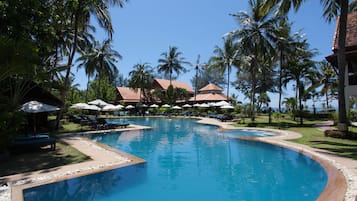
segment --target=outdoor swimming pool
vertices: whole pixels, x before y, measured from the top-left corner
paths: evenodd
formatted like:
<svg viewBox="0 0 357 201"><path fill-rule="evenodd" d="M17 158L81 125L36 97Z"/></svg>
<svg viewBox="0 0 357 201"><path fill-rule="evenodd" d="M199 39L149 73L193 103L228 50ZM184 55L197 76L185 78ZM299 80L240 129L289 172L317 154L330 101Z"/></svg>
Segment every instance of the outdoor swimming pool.
<svg viewBox="0 0 357 201"><path fill-rule="evenodd" d="M327 176L323 168L315 161L301 154L291 150L263 143L236 139L231 137L234 132L224 133L217 131L215 126L204 125L196 123L195 120L181 119L141 118L139 119L129 119L130 123L152 126L153 129L142 131L128 131L103 135L99 134L93 135L92 139L145 159L147 163L63 181L24 190L24 197L26 201L43 200L76 200L80 201L89 200L107 201L116 200L124 201L129 200L142 201L163 200L177 201L188 200L225 200L229 201L238 200L315 200L323 190L327 182Z"/></svg>

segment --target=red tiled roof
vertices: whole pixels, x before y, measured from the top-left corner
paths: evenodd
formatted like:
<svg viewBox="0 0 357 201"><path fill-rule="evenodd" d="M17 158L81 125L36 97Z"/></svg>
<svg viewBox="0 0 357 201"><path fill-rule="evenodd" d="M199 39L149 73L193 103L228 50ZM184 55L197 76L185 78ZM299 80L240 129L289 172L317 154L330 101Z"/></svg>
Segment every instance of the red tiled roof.
<svg viewBox="0 0 357 201"><path fill-rule="evenodd" d="M353 47L357 48L357 12L353 12L348 14L347 24L346 43L346 49ZM338 35L339 25L339 21L337 20L334 37L333 42L333 51L336 51L338 48Z"/></svg>
<svg viewBox="0 0 357 201"><path fill-rule="evenodd" d="M172 87L178 88L182 88L186 90L188 92L192 94L194 93L194 91L189 85L184 82L181 82L173 80L172 79L171 84L174 86ZM159 79L155 79L154 83L155 81L163 90L167 90L170 84L170 80ZM155 86L155 83L154 84Z"/></svg>
<svg viewBox="0 0 357 201"><path fill-rule="evenodd" d="M212 91L217 91L222 92L222 89L216 85L211 83L207 85L199 90L199 92Z"/></svg>
<svg viewBox="0 0 357 201"><path fill-rule="evenodd" d="M223 94L219 93L206 93L204 94L199 94L196 96L196 100L197 102L210 101L218 101L227 100L227 96ZM193 97L188 100L190 101L195 101L195 97Z"/></svg>
<svg viewBox="0 0 357 201"><path fill-rule="evenodd" d="M122 101L127 102L139 102L140 98L140 93L139 88L136 92L134 89L126 87L117 87L117 88L119 95L122 99Z"/></svg>

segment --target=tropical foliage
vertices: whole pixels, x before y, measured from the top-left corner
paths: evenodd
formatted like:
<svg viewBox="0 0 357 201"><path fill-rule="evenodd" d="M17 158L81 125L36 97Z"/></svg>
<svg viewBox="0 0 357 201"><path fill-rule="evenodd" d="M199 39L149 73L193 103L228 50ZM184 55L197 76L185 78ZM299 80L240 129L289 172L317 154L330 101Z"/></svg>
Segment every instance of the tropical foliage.
<svg viewBox="0 0 357 201"><path fill-rule="evenodd" d="M337 61L338 65L338 82L339 80L338 89L338 115L339 129L347 133L347 121L346 104L344 87L345 79L346 53L345 42L346 42L347 22L347 13L355 8L355 1L352 1L350 7L353 9L349 9L349 0L321 0L324 10L323 16L330 22L334 19L338 17L338 21L339 27L337 35L338 35ZM287 15L288 11L292 8L294 8L296 12L304 1L302 0L264 0L262 12L268 12L273 9L277 9L277 13L283 15Z"/></svg>
<svg viewBox="0 0 357 201"><path fill-rule="evenodd" d="M170 86L171 84L172 79L178 77L180 73L184 73L188 70L183 66L185 65L189 65L190 63L186 61L184 57L182 57L182 52L178 51L178 47L169 47L169 51L167 52L162 53L161 56L164 57L158 60L159 65L158 66L158 73L164 73L164 76L170 80Z"/></svg>
<svg viewBox="0 0 357 201"><path fill-rule="evenodd" d="M221 74L227 73L227 100L229 99L230 77L231 72L233 66L238 67L239 60L238 56L240 52L239 53L240 50L237 43L233 43L233 38L230 36L226 37L228 38L224 38L224 44L223 48L218 47L220 46L215 46L215 48L213 52L215 55L211 57L209 61L209 67L210 69L214 68L218 70Z"/></svg>
<svg viewBox="0 0 357 201"><path fill-rule="evenodd" d="M149 101L150 95L150 90L154 79L152 67L147 63L143 63L141 64L139 63L133 66L133 70L129 73L130 78L129 83L129 87L133 88L135 90L140 90L140 101L138 102L142 102L141 98L144 97L144 102Z"/></svg>

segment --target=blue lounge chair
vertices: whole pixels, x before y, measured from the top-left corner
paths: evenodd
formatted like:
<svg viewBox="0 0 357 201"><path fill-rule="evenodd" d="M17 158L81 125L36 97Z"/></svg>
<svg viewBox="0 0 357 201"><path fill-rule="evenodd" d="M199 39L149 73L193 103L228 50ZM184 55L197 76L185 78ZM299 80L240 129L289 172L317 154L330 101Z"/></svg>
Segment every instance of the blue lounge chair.
<svg viewBox="0 0 357 201"><path fill-rule="evenodd" d="M33 149L49 146L50 146L51 151L56 149L56 139L52 138L45 134L41 134L37 135L21 136L15 138L13 141L14 148L17 149Z"/></svg>

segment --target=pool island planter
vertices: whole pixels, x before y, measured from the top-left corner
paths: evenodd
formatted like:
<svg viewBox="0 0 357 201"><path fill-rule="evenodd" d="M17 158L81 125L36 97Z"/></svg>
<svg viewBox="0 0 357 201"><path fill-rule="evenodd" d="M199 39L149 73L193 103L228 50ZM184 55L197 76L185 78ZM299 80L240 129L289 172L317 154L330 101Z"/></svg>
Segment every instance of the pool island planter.
<svg viewBox="0 0 357 201"><path fill-rule="evenodd" d="M314 150L303 145L296 144L291 142L283 141L287 139L291 139L296 137L296 133L292 135L294 137L286 133L294 133L279 130L269 129L259 129L255 128L252 130L261 130L273 132L278 134L278 136L258 138L260 137L249 138L245 137L240 139L246 140L250 140L262 142L267 143L286 148L290 149L308 156L318 162L325 170L328 176L328 180L323 192L319 195L318 200L332 200L337 201L346 199L347 184L345 177L341 171L333 163L314 151ZM144 163L145 161L134 156L133 157L138 161L123 164L104 167L102 167L96 170L81 172L75 172L72 174L44 181L36 180L29 184L12 185L12 200L23 200L23 190L32 187L51 183L77 177L96 173L118 168L132 165L140 163ZM131 156L130 154L125 153L103 144L95 142L98 146L109 151L113 151L119 153L120 155ZM223 129L227 129L224 125ZM90 140L86 138L82 139ZM345 200L353 200L351 199L347 199Z"/></svg>

